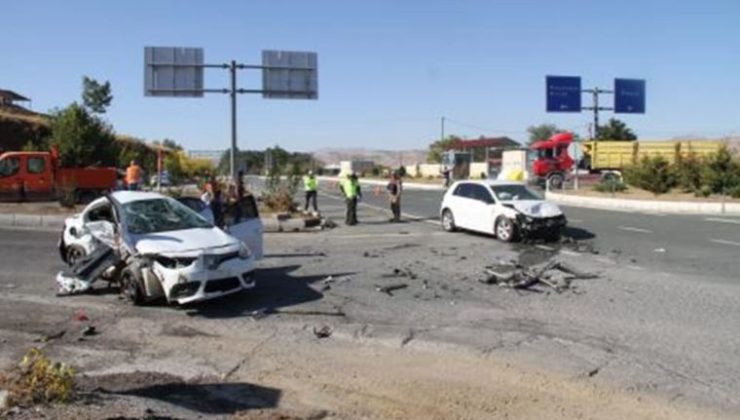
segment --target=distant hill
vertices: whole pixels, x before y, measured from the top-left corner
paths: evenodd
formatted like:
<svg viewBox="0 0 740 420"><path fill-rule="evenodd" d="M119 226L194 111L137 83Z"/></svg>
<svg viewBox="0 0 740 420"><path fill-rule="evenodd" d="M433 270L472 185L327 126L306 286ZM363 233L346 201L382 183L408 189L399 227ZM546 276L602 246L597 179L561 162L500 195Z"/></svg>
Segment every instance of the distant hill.
<svg viewBox="0 0 740 420"><path fill-rule="evenodd" d="M325 148L317 150L312 153L316 159L327 164L337 164L341 161L350 160L370 160L382 165L392 167L398 167L401 163L404 165L409 165L426 162L427 150L377 150L361 148Z"/></svg>

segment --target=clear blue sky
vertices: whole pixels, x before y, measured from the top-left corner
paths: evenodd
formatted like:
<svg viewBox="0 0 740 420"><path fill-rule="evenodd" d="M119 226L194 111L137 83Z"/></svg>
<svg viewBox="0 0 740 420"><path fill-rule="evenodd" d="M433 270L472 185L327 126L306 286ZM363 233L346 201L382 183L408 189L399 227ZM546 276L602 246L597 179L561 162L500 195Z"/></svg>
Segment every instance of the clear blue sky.
<svg viewBox="0 0 740 420"><path fill-rule="evenodd" d="M111 81L115 98L107 116L118 132L149 139L172 138L193 149L223 149L229 142L229 103L226 95L210 95L202 99L154 99L143 95L143 46L192 46L205 48L206 62L220 62L233 59L258 65L261 49L309 50L319 52L319 101L265 100L255 94L239 96L239 147L262 148L276 144L290 149L309 150L321 147L422 148L440 135L440 116L450 117L446 132L467 136L506 135L522 141L528 125L549 121L584 134L592 114L545 114L544 80L546 74L582 76L584 87L611 87L613 77L644 78L647 82L647 114L620 116L643 138L665 138L686 134L713 136L740 134L740 0L713 1L494 1L437 0L296 1L37 1L6 1L2 7L3 42L0 46L0 88L13 89L32 98L34 110L45 111L78 100L82 75ZM208 70L207 87L224 88L228 81L226 71ZM242 88L260 88L259 72L240 72Z"/></svg>

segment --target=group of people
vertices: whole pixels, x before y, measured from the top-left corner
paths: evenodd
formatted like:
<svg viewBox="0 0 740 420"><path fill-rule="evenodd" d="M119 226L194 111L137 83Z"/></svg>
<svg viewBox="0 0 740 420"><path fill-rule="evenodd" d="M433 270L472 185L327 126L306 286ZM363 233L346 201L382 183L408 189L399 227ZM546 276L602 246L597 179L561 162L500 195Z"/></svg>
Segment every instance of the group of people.
<svg viewBox="0 0 740 420"><path fill-rule="evenodd" d="M209 207L214 217L214 224L219 227L225 227L225 214L233 209L234 220L234 224L239 223L243 216L241 203L246 193L245 186L243 180L243 171L239 171L236 182L228 184L225 193L222 190L221 185L215 177L211 177L205 184L201 197L201 201Z"/></svg>
<svg viewBox="0 0 740 420"><path fill-rule="evenodd" d="M358 202L362 197L362 192L359 180L355 173L347 173L345 177L339 182L339 187L345 199L346 211L345 224L350 226L358 224L357 213L357 206ZM394 172L386 188L389 200L392 215L390 222L401 222L401 195L403 190L401 178L399 172ZM314 173L310 170L304 178L305 202L304 211L308 211L310 203L315 212L318 212L317 201L318 187L318 183Z"/></svg>

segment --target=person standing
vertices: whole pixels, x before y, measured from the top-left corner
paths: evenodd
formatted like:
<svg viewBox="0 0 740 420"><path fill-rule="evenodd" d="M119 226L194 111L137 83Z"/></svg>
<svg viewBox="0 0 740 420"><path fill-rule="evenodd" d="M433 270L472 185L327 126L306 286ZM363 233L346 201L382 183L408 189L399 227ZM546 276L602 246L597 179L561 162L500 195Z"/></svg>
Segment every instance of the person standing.
<svg viewBox="0 0 740 420"><path fill-rule="evenodd" d="M131 160L130 164L126 171L126 182L128 190L133 191L138 190L141 183L141 169L135 160Z"/></svg>
<svg viewBox="0 0 740 420"><path fill-rule="evenodd" d="M340 188L345 197L346 203L346 216L345 223L350 226L358 223L356 211L358 198L361 197L361 191L359 182L355 173L348 173L345 179L340 184Z"/></svg>
<svg viewBox="0 0 740 420"><path fill-rule="evenodd" d="M309 203L311 203L315 213L318 213L317 202L317 196L318 182L313 172L314 171L308 171L307 175L303 179L304 183L305 197L305 201L304 212L307 212L309 207Z"/></svg>
<svg viewBox="0 0 740 420"><path fill-rule="evenodd" d="M401 198L402 186L399 173L397 171L392 174L390 182L387 186L387 190L389 195L389 199L391 211L393 216L390 220L392 222L397 223L401 221Z"/></svg>
<svg viewBox="0 0 740 420"><path fill-rule="evenodd" d="M449 168L445 166L443 172L444 184L444 188L446 189L450 186L451 176L451 172Z"/></svg>

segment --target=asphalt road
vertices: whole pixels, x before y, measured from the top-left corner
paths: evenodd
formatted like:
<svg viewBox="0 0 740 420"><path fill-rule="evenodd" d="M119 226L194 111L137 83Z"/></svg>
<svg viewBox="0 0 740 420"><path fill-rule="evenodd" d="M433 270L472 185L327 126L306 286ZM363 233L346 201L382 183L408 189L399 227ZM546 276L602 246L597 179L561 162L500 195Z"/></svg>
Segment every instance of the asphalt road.
<svg viewBox="0 0 740 420"><path fill-rule="evenodd" d="M702 275L711 274L713 278L740 285L740 217L653 214L620 212L570 207L563 207L569 222L570 234L581 239L591 239L597 250L605 254L612 254L632 270L651 269L664 272ZM402 212L408 215L436 223L443 192L406 189L402 199ZM382 208L389 208L384 191L378 196L372 186L364 186L363 203ZM325 183L322 187L325 194L339 195L338 191L331 190Z"/></svg>
<svg viewBox="0 0 740 420"><path fill-rule="evenodd" d="M257 289L246 293L180 310L163 306L129 308L99 283L94 294L54 298L54 274L61 266L55 247L57 233L0 229L0 332L13 338L0 347L0 366L18 359L17 351L42 334L51 332L79 306L89 311L95 320L103 316L100 340L111 340L91 363L88 348L71 353L83 371L108 371L120 365L132 369L151 369L150 357L156 359L157 366L175 366L178 372L186 367L195 375L220 375L228 371L238 360L197 359L197 363L181 363L190 347L180 345L174 354L170 348L132 363L131 354L150 354L150 350L112 352L109 347L126 349L115 332L126 328L156 333L169 324L182 323L197 330L210 331L214 322L226 331L281 331L286 336L314 339L310 327L322 322L334 327L333 339L362 343L370 341L412 350L464 348L483 356L508 359L562 373L566 378L592 378L631 392L655 392L675 400L695 401L735 413L740 405L737 325L740 319L737 287L718 281L705 281L708 276L663 274L646 266L642 272L621 266L624 257L610 252L573 254L562 251L557 257L598 275L598 279L575 282L576 291L560 294L545 290L538 293L519 293L477 281L487 264L510 259L542 261L557 253L542 253L540 248L505 244L482 235L445 233L430 222L387 224L386 215L365 205L360 207L360 225L349 228L341 224L343 202L326 194L318 201L323 213L341 223L337 229L314 233L266 235L266 258L261 262ZM323 313L343 311L344 317L289 314L274 314L256 322L248 314L260 309ZM399 284L407 286L391 295L377 292L377 286ZM414 278L394 275L397 269L412 270ZM383 198L366 194L366 202L383 204ZM74 342L74 346L99 346L98 341ZM256 342L247 334L240 345ZM412 207L414 194L408 191L407 199ZM219 341L213 341L210 352L216 352ZM207 337L191 342L208 344Z"/></svg>

